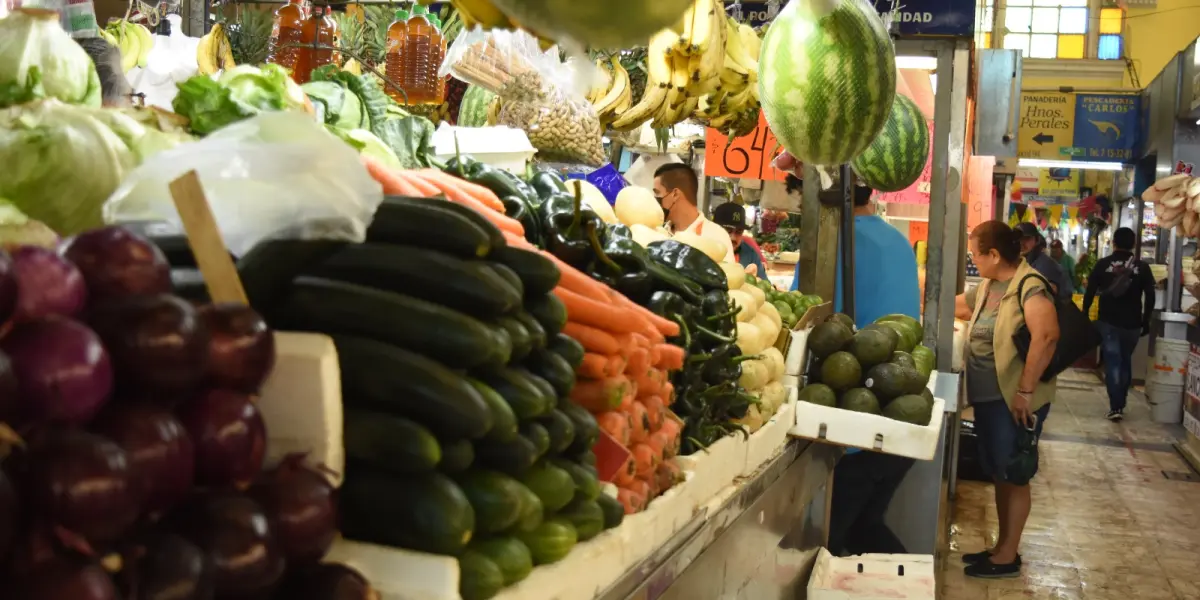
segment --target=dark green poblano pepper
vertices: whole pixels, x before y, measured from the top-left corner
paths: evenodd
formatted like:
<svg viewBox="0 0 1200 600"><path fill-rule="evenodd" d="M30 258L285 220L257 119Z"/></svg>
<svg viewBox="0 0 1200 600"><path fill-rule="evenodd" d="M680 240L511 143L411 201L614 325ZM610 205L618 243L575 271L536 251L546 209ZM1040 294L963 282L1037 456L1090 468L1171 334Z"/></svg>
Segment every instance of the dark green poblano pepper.
<svg viewBox="0 0 1200 600"><path fill-rule="evenodd" d="M648 249L650 258L658 264L674 269L685 277L707 289L728 289L728 282L725 274L718 264L700 250L674 240L663 240L649 244Z"/></svg>

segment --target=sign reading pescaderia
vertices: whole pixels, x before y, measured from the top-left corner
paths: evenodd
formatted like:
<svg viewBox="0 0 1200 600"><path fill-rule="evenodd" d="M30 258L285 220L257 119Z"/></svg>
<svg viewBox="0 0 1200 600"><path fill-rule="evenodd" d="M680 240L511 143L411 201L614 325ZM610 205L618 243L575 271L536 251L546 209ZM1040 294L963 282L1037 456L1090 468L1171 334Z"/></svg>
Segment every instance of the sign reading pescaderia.
<svg viewBox="0 0 1200 600"><path fill-rule="evenodd" d="M898 33L902 35L925 35L967 37L974 34L976 1L972 0L906 0L902 2L889 0L872 0L876 10L881 14L892 13L892 19ZM736 20L746 22L755 27L770 22L788 1L784 0L773 2L765 0L742 1L738 2L726 0L727 12Z"/></svg>

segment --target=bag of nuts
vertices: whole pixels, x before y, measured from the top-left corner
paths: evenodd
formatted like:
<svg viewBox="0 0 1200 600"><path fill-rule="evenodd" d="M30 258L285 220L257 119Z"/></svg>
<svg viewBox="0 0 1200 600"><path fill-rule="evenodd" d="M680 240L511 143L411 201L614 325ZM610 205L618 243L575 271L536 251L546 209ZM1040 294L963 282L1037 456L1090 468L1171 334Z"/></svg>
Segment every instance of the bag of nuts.
<svg viewBox="0 0 1200 600"><path fill-rule="evenodd" d="M489 89L498 95L500 107L495 124L523 129L539 153L539 160L580 163L598 167L608 162L603 149L603 128L591 105L581 93L576 93L572 83L575 73L572 66L559 60L557 48L542 52L536 39L524 32L491 31L486 33L474 32L460 36L448 53L441 71L452 73L456 78Z"/></svg>

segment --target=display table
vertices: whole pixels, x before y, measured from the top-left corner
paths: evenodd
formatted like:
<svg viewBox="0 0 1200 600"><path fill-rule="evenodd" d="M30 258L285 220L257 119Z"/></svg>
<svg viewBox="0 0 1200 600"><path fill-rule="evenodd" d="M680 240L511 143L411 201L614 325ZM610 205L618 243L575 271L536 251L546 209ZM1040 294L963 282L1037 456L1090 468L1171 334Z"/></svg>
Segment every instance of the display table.
<svg viewBox="0 0 1200 600"><path fill-rule="evenodd" d="M695 512L694 518L665 544L624 575L599 596L605 600L643 599L750 598L794 598L804 590L818 550L824 545L828 526L828 484L834 468L843 451L837 447L792 439L782 452L751 476L736 481Z"/></svg>

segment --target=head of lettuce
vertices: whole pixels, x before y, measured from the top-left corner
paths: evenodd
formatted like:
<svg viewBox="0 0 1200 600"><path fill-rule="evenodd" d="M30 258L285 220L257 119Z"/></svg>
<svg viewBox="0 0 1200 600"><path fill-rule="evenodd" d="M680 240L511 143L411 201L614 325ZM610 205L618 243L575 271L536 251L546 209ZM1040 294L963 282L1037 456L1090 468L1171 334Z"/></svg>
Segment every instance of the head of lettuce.
<svg viewBox="0 0 1200 600"><path fill-rule="evenodd" d="M37 9L17 9L0 21L0 108L42 99L56 99L66 103L93 106L101 105L101 86L95 66L88 54L62 28L56 11Z"/></svg>

